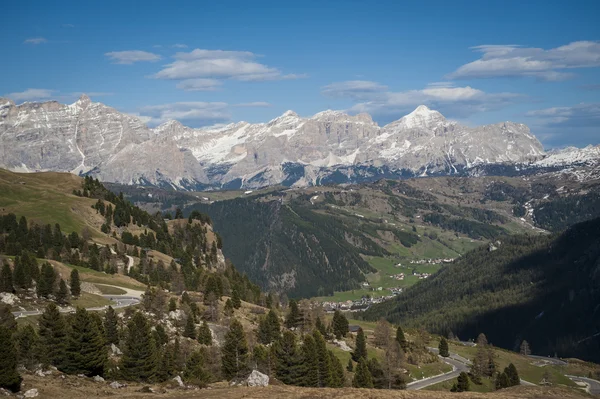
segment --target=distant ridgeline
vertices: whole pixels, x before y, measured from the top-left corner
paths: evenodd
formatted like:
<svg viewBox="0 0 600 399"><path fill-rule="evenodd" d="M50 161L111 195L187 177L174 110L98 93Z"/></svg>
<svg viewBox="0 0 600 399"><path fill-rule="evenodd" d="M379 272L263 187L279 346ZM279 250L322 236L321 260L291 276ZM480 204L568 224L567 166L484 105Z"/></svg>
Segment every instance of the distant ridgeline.
<svg viewBox="0 0 600 399"><path fill-rule="evenodd" d="M504 238L496 251L483 246L470 252L428 279L408 289L393 300L374 306L364 314L365 318L374 320L383 317L406 326L425 328L429 331L446 335L451 332L462 339L475 338L479 332L485 332L490 342L497 346L513 349L524 339L530 343L534 353L600 361L600 261L600 218L575 225L560 235L546 236L513 236Z"/></svg>

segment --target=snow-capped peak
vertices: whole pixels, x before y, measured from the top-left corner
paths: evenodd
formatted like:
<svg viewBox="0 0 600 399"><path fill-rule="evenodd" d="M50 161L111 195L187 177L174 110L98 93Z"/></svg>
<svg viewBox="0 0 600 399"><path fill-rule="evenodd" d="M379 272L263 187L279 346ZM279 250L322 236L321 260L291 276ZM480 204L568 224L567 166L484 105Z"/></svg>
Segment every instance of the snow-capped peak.
<svg viewBox="0 0 600 399"><path fill-rule="evenodd" d="M80 106L84 107L90 104L91 103L91 99L85 94L82 94L78 100L77 102Z"/></svg>
<svg viewBox="0 0 600 399"><path fill-rule="evenodd" d="M414 111L400 119L399 122L407 128L424 127L432 127L432 125L437 125L441 123L446 121L443 115L437 111L431 109L424 105L419 105Z"/></svg>
<svg viewBox="0 0 600 399"><path fill-rule="evenodd" d="M282 114L281 117L298 117L298 114L295 112L291 110L288 110Z"/></svg>

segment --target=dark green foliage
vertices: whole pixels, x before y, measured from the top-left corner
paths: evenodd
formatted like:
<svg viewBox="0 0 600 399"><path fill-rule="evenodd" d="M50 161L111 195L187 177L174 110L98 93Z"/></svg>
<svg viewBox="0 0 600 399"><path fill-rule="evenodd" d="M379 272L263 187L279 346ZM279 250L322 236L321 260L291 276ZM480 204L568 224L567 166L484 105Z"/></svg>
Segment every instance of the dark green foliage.
<svg viewBox="0 0 600 399"><path fill-rule="evenodd" d="M0 292L14 293L15 291L13 284L12 271L8 263L5 259L3 262L2 268L0 272Z"/></svg>
<svg viewBox="0 0 600 399"><path fill-rule="evenodd" d="M373 387L377 389L382 389L386 388L386 380L384 372L378 360L374 357L368 360L367 365L372 378Z"/></svg>
<svg viewBox="0 0 600 399"><path fill-rule="evenodd" d="M363 330L359 327L356 338L355 343L355 348L352 354L352 358L355 362L359 362L361 358L367 359L366 338Z"/></svg>
<svg viewBox="0 0 600 399"><path fill-rule="evenodd" d="M404 352L408 349L408 342L405 337L404 333L401 327L402 326L398 326L396 332L396 336L395 338L398 343Z"/></svg>
<svg viewBox="0 0 600 399"><path fill-rule="evenodd" d="M176 373L176 358L179 354L178 348L177 350L174 345L166 345L160 352L160 356L158 368L156 378L159 381L166 381L172 378Z"/></svg>
<svg viewBox="0 0 600 399"><path fill-rule="evenodd" d="M232 303L231 299L227 299L224 306L224 314L229 317L233 316L234 312L233 301Z"/></svg>
<svg viewBox="0 0 600 399"><path fill-rule="evenodd" d="M368 367L367 360L363 357L361 357L356 368L356 371L352 382L352 386L356 388L374 388L372 377Z"/></svg>
<svg viewBox="0 0 600 399"><path fill-rule="evenodd" d="M354 369L352 359L350 359L352 358L348 359L348 364L347 362L346 370L349 372L353 372Z"/></svg>
<svg viewBox="0 0 600 399"><path fill-rule="evenodd" d="M80 296L81 294L81 284L78 270L74 268L71 272L70 277L70 287L71 295L76 298Z"/></svg>
<svg viewBox="0 0 600 399"><path fill-rule="evenodd" d="M332 379L330 387L335 388L343 387L345 382L345 376L344 369L340 360L332 351L328 351L330 359L332 376Z"/></svg>
<svg viewBox="0 0 600 399"><path fill-rule="evenodd" d="M300 385L311 387L318 387L320 382L319 369L319 361L316 343L312 335L305 335L302 346L302 354L304 373L304 375Z"/></svg>
<svg viewBox="0 0 600 399"><path fill-rule="evenodd" d="M121 362L121 369L124 378L136 381L152 381L157 376L158 364L159 359L155 343L151 333L150 325L146 317L138 311L129 322L127 326L127 334Z"/></svg>
<svg viewBox="0 0 600 399"><path fill-rule="evenodd" d="M265 374L270 375L271 373L271 353L269 349L264 345L258 344L253 348L252 355L252 359L254 363L257 370Z"/></svg>
<svg viewBox="0 0 600 399"><path fill-rule="evenodd" d="M318 315L315 322L315 329L318 331L327 339L327 329L324 323L322 322L320 317Z"/></svg>
<svg viewBox="0 0 600 399"><path fill-rule="evenodd" d="M517 370L513 363L511 363L505 368L504 372L508 377L510 385L511 386L521 385L520 384L520 378Z"/></svg>
<svg viewBox="0 0 600 399"><path fill-rule="evenodd" d="M39 350L40 352L39 343L39 338L34 328L30 325L26 325L26 326L19 328L15 336L15 342L18 354L19 364L30 370L32 370L39 363L40 357Z"/></svg>
<svg viewBox="0 0 600 399"><path fill-rule="evenodd" d="M103 375L105 366L107 359L107 353L104 340L102 334L94 317L83 308L77 308L76 314L69 320L70 327L67 341L66 352L67 356L62 371L71 374L83 374L88 376Z"/></svg>
<svg viewBox="0 0 600 399"><path fill-rule="evenodd" d="M56 294L56 302L62 305L65 305L69 303L69 291L67 286L64 280L60 278L59 288Z"/></svg>
<svg viewBox="0 0 600 399"><path fill-rule="evenodd" d="M225 341L222 347L222 374L227 379L231 379L237 377L242 377L246 375L248 371L249 350L245 334L242 325L237 319L232 319L229 329L225 337Z"/></svg>
<svg viewBox="0 0 600 399"><path fill-rule="evenodd" d="M119 345L118 322L118 318L112 306L109 306L105 314L104 318L103 327L105 338L105 342L110 345L111 344Z"/></svg>
<svg viewBox="0 0 600 399"><path fill-rule="evenodd" d="M451 390L453 392L465 392L470 390L470 383L468 374L464 372L461 372L458 377L456 382L453 386Z"/></svg>
<svg viewBox="0 0 600 399"><path fill-rule="evenodd" d="M42 314L39 321L40 353L42 357L42 361L47 364L51 364L60 369L64 369L66 359L67 335L68 331L66 321L54 303L49 303Z"/></svg>
<svg viewBox="0 0 600 399"><path fill-rule="evenodd" d="M289 310L285 320L285 326L290 329L297 327L301 324L302 318L296 301L292 299L289 303Z"/></svg>
<svg viewBox="0 0 600 399"><path fill-rule="evenodd" d="M171 298L169 302L169 304L168 308L169 312L178 310L177 309L177 303L175 299L176 298Z"/></svg>
<svg viewBox="0 0 600 399"><path fill-rule="evenodd" d="M284 332L281 340L277 341L273 344L275 356L275 375L278 380L288 385L300 385L303 378L303 357L301 351L297 348L296 337L294 333L286 330Z"/></svg>
<svg viewBox="0 0 600 399"><path fill-rule="evenodd" d="M233 306L235 309L239 309L241 306L241 300L237 289L235 287L232 291L231 299Z"/></svg>
<svg viewBox="0 0 600 399"><path fill-rule="evenodd" d="M184 328L183 335L184 337L192 339L196 339L196 326L195 324L193 315L189 314L186 319L186 323Z"/></svg>
<svg viewBox="0 0 600 399"><path fill-rule="evenodd" d="M443 228L453 230L465 234L474 239L494 239L507 233L507 232L504 228L490 224L470 220L462 218L453 218L444 214L436 213L424 214L423 221Z"/></svg>
<svg viewBox="0 0 600 399"><path fill-rule="evenodd" d="M600 292L597 288L597 260L600 256L600 218L574 226L561 235L549 236L512 236L503 238L497 250L490 252L486 246L469 252L428 279L408 289L393 300L373 306L363 316L374 321L383 317L393 322L401 320L407 326L424 328L433 333L443 334L450 330L462 337L475 337L479 329L485 329L494 345L518 351L516 344L525 335L538 353L552 355L556 352L563 357L575 357L592 360L600 360L600 350L595 340L583 340L597 332L597 328L590 322L589 315L594 314L595 304L600 303Z"/></svg>
<svg viewBox="0 0 600 399"><path fill-rule="evenodd" d="M205 356L203 350L195 350L191 355L186 362L185 369L183 374L183 378L188 382L192 384L196 385L200 387L204 387L210 380L210 373L206 370L205 365Z"/></svg>
<svg viewBox="0 0 600 399"><path fill-rule="evenodd" d="M510 377L505 373L507 372L503 372L499 374L498 373L495 384L495 389L497 390L509 387L510 386Z"/></svg>
<svg viewBox="0 0 600 399"><path fill-rule="evenodd" d="M349 330L349 324L347 319L344 314L342 314L339 310L335 310L333 317L332 322L333 333L338 340L346 336Z"/></svg>
<svg viewBox="0 0 600 399"><path fill-rule="evenodd" d="M0 302L0 325L1 325L10 330L16 329L17 325L15 318L12 312L11 306Z"/></svg>
<svg viewBox="0 0 600 399"><path fill-rule="evenodd" d="M449 351L448 342L445 337L442 337L440 341L438 349L439 349L439 355L443 357L449 357Z"/></svg>
<svg viewBox="0 0 600 399"><path fill-rule="evenodd" d="M12 332L3 326L0 326L0 352L3 356L0 356L0 388L8 389L13 392L18 392L20 389L22 379L17 370L17 351L14 345L12 337Z"/></svg>
<svg viewBox="0 0 600 399"><path fill-rule="evenodd" d="M211 346L212 344L212 336L211 331L206 321L203 321L202 325L199 327L198 334L198 341L199 343L204 345Z"/></svg>
<svg viewBox="0 0 600 399"><path fill-rule="evenodd" d="M260 319L259 326L257 334L258 341L263 344L269 344L279 338L281 334L280 329L280 325L279 318L275 312L271 309L268 313L266 317Z"/></svg>
<svg viewBox="0 0 600 399"><path fill-rule="evenodd" d="M46 298L54 292L54 286L56 278L56 273L52 265L44 261L41 268L41 275L36 288L38 296Z"/></svg>
<svg viewBox="0 0 600 399"><path fill-rule="evenodd" d="M168 343L169 339L169 337L165 329L162 325L163 324L158 324L153 331L153 337L154 341L157 346L157 348L159 348Z"/></svg>
<svg viewBox="0 0 600 399"><path fill-rule="evenodd" d="M595 218L600 217L600 194L593 192L580 195L571 195L555 198L547 202L542 202L534 208L535 220L536 224L545 229L552 231L560 231L565 229L574 224Z"/></svg>
<svg viewBox="0 0 600 399"><path fill-rule="evenodd" d="M330 387L334 385L333 372L331 358L328 351L326 347L326 343L323 337L319 331L315 330L313 333L317 358L318 365L317 370L317 387Z"/></svg>

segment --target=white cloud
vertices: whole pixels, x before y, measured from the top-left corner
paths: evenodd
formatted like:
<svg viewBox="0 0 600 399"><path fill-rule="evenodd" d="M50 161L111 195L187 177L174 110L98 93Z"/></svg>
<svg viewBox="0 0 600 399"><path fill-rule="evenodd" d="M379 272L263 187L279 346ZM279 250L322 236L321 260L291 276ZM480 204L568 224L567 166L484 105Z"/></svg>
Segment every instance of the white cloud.
<svg viewBox="0 0 600 399"><path fill-rule="evenodd" d="M206 79L200 78L198 79L190 79L184 80L180 82L175 86L178 88L187 91L214 91L219 89L222 84L222 81L215 79Z"/></svg>
<svg viewBox="0 0 600 399"><path fill-rule="evenodd" d="M105 56L109 57L114 63L119 64L132 64L136 62L154 62L159 60L162 58L158 55L153 53L137 50L131 50L129 51L123 51L111 52L105 53Z"/></svg>
<svg viewBox="0 0 600 399"><path fill-rule="evenodd" d="M555 107L537 110L533 110L526 113L527 116L537 118L545 125L563 126L578 127L593 126L597 127L600 126L600 103L582 103L573 106L559 107Z"/></svg>
<svg viewBox="0 0 600 399"><path fill-rule="evenodd" d="M187 48L188 46L184 44L180 44L178 43L173 45L170 47L177 48Z"/></svg>
<svg viewBox="0 0 600 399"><path fill-rule="evenodd" d="M36 45L40 44L45 43L48 41L46 38L41 37L37 37L33 38L25 39L24 44L31 44Z"/></svg>
<svg viewBox="0 0 600 399"><path fill-rule="evenodd" d="M447 82L437 82L419 90L411 90L396 92L387 90L387 87L376 82L364 81L350 81L335 83L325 86L322 91L324 95L337 98L348 98L357 102L350 110L356 112L366 112L376 115L399 115L419 105L424 104L443 112L447 112L457 117L464 117L477 112L482 112L500 108L518 100L521 96L514 93L486 93L481 90L468 86L462 87L457 87Z"/></svg>
<svg viewBox="0 0 600 399"><path fill-rule="evenodd" d="M216 50L196 49L190 52L179 52L174 55L175 61L167 65L160 71L153 76L158 79L178 80L182 81L177 87L187 90L192 90L197 86L193 83L199 79L208 79L248 81L261 81L295 79L302 78L306 75L292 74L284 74L279 69L271 67L256 61L257 55L247 51L234 51Z"/></svg>
<svg viewBox="0 0 600 399"><path fill-rule="evenodd" d="M7 94L6 96L16 102L21 102L37 100L44 100L48 99L52 97L55 90L30 88L22 92L16 92Z"/></svg>
<svg viewBox="0 0 600 399"><path fill-rule="evenodd" d="M455 71L447 76L451 79L485 78L498 77L534 77L542 80L555 81L567 79L574 75L564 71L570 69L596 67L600 67L600 43L595 41L578 41L562 46L546 50L539 48L531 48L514 45L482 45L471 48L483 54L480 59L461 66Z"/></svg>
<svg viewBox="0 0 600 399"><path fill-rule="evenodd" d="M269 107L273 106L271 104L267 102L258 101L256 102L252 102L235 104L234 106L237 107Z"/></svg>
<svg viewBox="0 0 600 399"><path fill-rule="evenodd" d="M176 120L202 126L229 121L231 117L228 104L223 102L179 102L152 106L141 107L140 112L141 116L146 117L149 124L156 125L171 120Z"/></svg>

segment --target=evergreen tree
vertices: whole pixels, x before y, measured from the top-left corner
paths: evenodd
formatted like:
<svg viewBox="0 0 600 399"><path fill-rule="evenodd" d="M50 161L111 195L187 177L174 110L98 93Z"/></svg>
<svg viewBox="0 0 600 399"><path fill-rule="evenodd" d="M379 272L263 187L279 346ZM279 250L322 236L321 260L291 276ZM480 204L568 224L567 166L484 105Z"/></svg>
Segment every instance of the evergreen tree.
<svg viewBox="0 0 600 399"><path fill-rule="evenodd" d="M527 356L531 355L531 351L529 343L525 340L523 340L520 346L520 353L525 356Z"/></svg>
<svg viewBox="0 0 600 399"><path fill-rule="evenodd" d="M244 376L248 370L248 362L249 350L245 334L242 325L237 319L233 319L230 325L230 327L225 337L225 341L222 348L222 370L223 376L227 379Z"/></svg>
<svg viewBox="0 0 600 399"><path fill-rule="evenodd" d="M117 315L112 306L109 306L105 314L103 324L104 328L105 340L108 345L113 344L118 345L119 341L118 324L118 319Z"/></svg>
<svg viewBox="0 0 600 399"><path fill-rule="evenodd" d="M204 387L210 380L210 374L206 369L204 363L204 354L202 350L195 350L191 355L187 361L183 375L183 377L187 382L191 383L200 387Z"/></svg>
<svg viewBox="0 0 600 399"><path fill-rule="evenodd" d="M93 316L84 309L79 307L76 312L71 321L71 327L69 331L66 350L67 356L63 371L70 374L84 374L88 376L103 375L105 366L107 359L107 353L101 331L98 329L98 325Z"/></svg>
<svg viewBox="0 0 600 399"><path fill-rule="evenodd" d="M264 345L258 344L253 348L252 355L253 362L255 366L254 368L263 373L271 376L271 365L270 352L268 348Z"/></svg>
<svg viewBox="0 0 600 399"><path fill-rule="evenodd" d="M356 339L355 344L355 349L352 353L352 360L358 362L362 358L367 359L366 338L362 328L359 328Z"/></svg>
<svg viewBox="0 0 600 399"><path fill-rule="evenodd" d="M0 272L0 292L14 293L15 291L13 284L13 278L11 269L8 262L4 261L3 264L2 269Z"/></svg>
<svg viewBox="0 0 600 399"><path fill-rule="evenodd" d="M241 300L237 289L235 288L233 288L232 292L231 299L233 306L235 309L239 309L241 306Z"/></svg>
<svg viewBox="0 0 600 399"><path fill-rule="evenodd" d="M510 379L506 372L502 372L497 376L495 384L495 387L497 390L509 387L510 385Z"/></svg>
<svg viewBox="0 0 600 399"><path fill-rule="evenodd" d="M468 373L462 372L458 375L457 381L453 386L451 390L451 391L456 392L465 392L470 390L470 385Z"/></svg>
<svg viewBox="0 0 600 399"><path fill-rule="evenodd" d="M53 293L54 289L54 283L56 278L56 274L52 265L45 261L42 265L40 278L37 283L37 296L46 298Z"/></svg>
<svg viewBox="0 0 600 399"><path fill-rule="evenodd" d="M22 379L17 370L17 352L12 339L12 331L0 325L0 353L2 354L0 357L0 388L8 389L13 392L19 392L22 380Z"/></svg>
<svg viewBox="0 0 600 399"><path fill-rule="evenodd" d="M198 341L199 343L204 345L211 346L212 344L212 336L211 331L206 321L203 321L203 322L199 329L198 334Z"/></svg>
<svg viewBox="0 0 600 399"><path fill-rule="evenodd" d="M352 382L352 386L356 388L374 388L372 377L368 367L366 359L363 357L361 357L356 368L356 371Z"/></svg>
<svg viewBox="0 0 600 399"><path fill-rule="evenodd" d="M44 363L53 365L60 369L64 368L66 356L67 334L67 325L64 318L54 303L49 303L42 314L39 323L40 351Z"/></svg>
<svg viewBox="0 0 600 399"><path fill-rule="evenodd" d="M175 299L176 298L171 298L169 302L169 304L168 308L169 312L173 312L177 310L177 303Z"/></svg>
<svg viewBox="0 0 600 399"><path fill-rule="evenodd" d="M396 340L399 344L403 351L407 351L408 347L408 342L405 337L403 330L402 329L399 325L396 331Z"/></svg>
<svg viewBox="0 0 600 399"><path fill-rule="evenodd" d="M29 263L29 259L26 253L27 252L23 252L21 257L15 257L13 275L13 283L16 288L23 289L27 289L32 287L32 282L31 269Z"/></svg>
<svg viewBox="0 0 600 399"><path fill-rule="evenodd" d="M318 315L315 322L315 329L319 331L323 336L323 337L327 338L327 329L324 323L322 322L320 317Z"/></svg>
<svg viewBox="0 0 600 399"><path fill-rule="evenodd" d="M306 335L303 340L302 351L304 377L301 384L304 386L313 387L319 387L319 360L315 341L312 335Z"/></svg>
<svg viewBox="0 0 600 399"><path fill-rule="evenodd" d="M343 367L341 362L337 356L332 351L328 351L330 359L332 372L332 382L331 387L336 388L343 387L345 382L345 375Z"/></svg>
<svg viewBox="0 0 600 399"><path fill-rule="evenodd" d="M302 355L297 346L296 336L293 332L285 330L281 340L277 341L273 344L275 356L275 375L278 380L288 385L297 385L301 384L303 376L303 360Z"/></svg>
<svg viewBox="0 0 600 399"><path fill-rule="evenodd" d="M274 341L280 338L280 324L279 319L276 313L271 309L265 318L262 318L259 322L259 327L257 335L258 341L263 344L269 344Z"/></svg>
<svg viewBox="0 0 600 399"><path fill-rule="evenodd" d="M300 313L297 302L296 301L292 299L289 303L289 311L287 316L286 317L285 322L285 326L290 329L294 328L300 325L301 323L301 318Z"/></svg>
<svg viewBox="0 0 600 399"><path fill-rule="evenodd" d="M339 310L335 310L332 322L333 328L333 332L335 336L338 340L345 336L349 331L349 324L347 319L344 314L342 314Z"/></svg>
<svg viewBox="0 0 600 399"><path fill-rule="evenodd" d="M174 346L167 345L162 352L161 350L159 364L157 372L156 377L158 381L166 381L172 378L176 373L175 366L175 358L176 354Z"/></svg>
<svg viewBox="0 0 600 399"><path fill-rule="evenodd" d="M164 328L161 324L158 324L153 331L153 338L157 348L161 348L164 345L168 343L169 339L168 335Z"/></svg>
<svg viewBox="0 0 600 399"><path fill-rule="evenodd" d="M449 350L448 341L445 339L447 338L442 337L440 341L438 349L439 349L439 355L443 357L449 357Z"/></svg>
<svg viewBox="0 0 600 399"><path fill-rule="evenodd" d="M349 372L353 372L353 362L351 358L349 358L348 361L346 368L347 371Z"/></svg>
<svg viewBox="0 0 600 399"><path fill-rule="evenodd" d="M39 338L33 326L29 324L18 329L15 337L17 350L18 354L19 364L23 366L27 369L32 370L39 362Z"/></svg>
<svg viewBox="0 0 600 399"><path fill-rule="evenodd" d="M56 295L56 301L61 305L65 305L69 303L68 296L69 292L66 284L64 280L60 278L59 289Z"/></svg>
<svg viewBox="0 0 600 399"><path fill-rule="evenodd" d="M372 358L368 361L367 365L372 378L373 383L373 387L377 389L382 389L386 387L386 380L384 371L382 367L377 358Z"/></svg>
<svg viewBox="0 0 600 399"><path fill-rule="evenodd" d="M71 295L76 298L80 296L81 294L81 285L80 280L79 273L77 269L73 269L71 272L70 277L70 287Z"/></svg>
<svg viewBox="0 0 600 399"><path fill-rule="evenodd" d="M520 385L520 378L517 370L513 363L510 363L508 367L505 368L504 373L508 376L510 385L508 386L513 386Z"/></svg>
<svg viewBox="0 0 600 399"><path fill-rule="evenodd" d="M157 376L158 362L158 356L156 348L151 332L150 324L144 314L137 312L129 322L127 326L127 335L121 361L121 368L123 376L127 379L137 381L151 381Z"/></svg>
<svg viewBox="0 0 600 399"><path fill-rule="evenodd" d="M234 312L233 301L232 303L231 299L227 299L224 306L224 314L229 317L233 316Z"/></svg>
<svg viewBox="0 0 600 399"><path fill-rule="evenodd" d="M14 330L17 326L15 318L11 311L12 311L11 307L8 305L0 302L0 325L1 325L10 330Z"/></svg>
<svg viewBox="0 0 600 399"><path fill-rule="evenodd" d="M318 372L317 387L329 387L333 386L333 378L331 358L330 359L329 353L326 347L326 343L322 335L318 330L314 330L313 337L315 342L315 346L318 364Z"/></svg>
<svg viewBox="0 0 600 399"><path fill-rule="evenodd" d="M184 337L192 339L196 339L196 328L193 316L190 313L187 317L187 318L183 334Z"/></svg>

